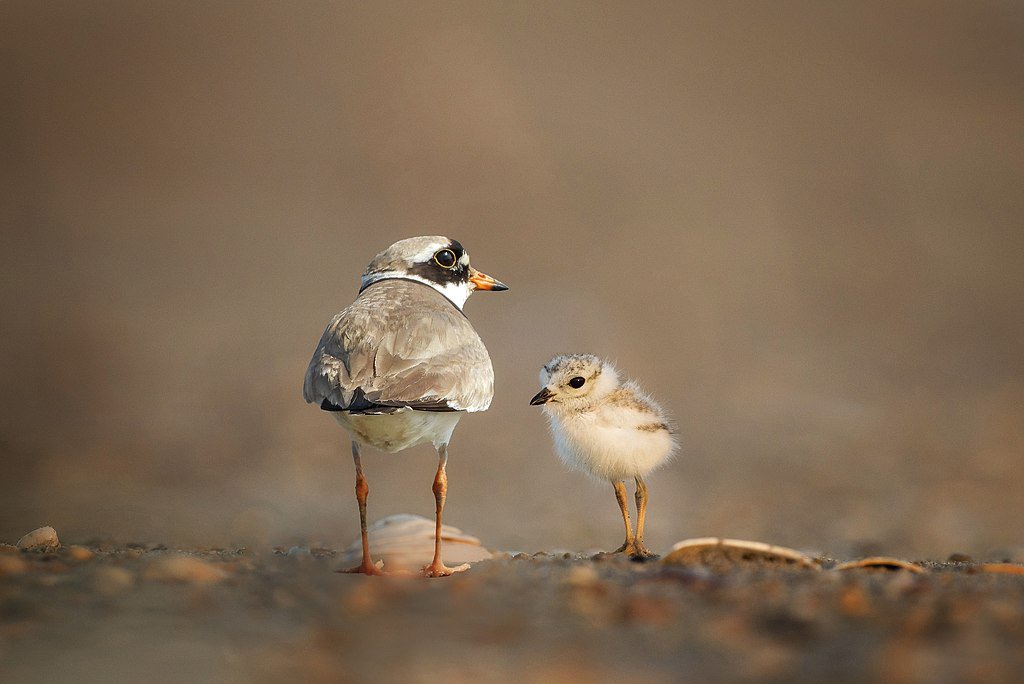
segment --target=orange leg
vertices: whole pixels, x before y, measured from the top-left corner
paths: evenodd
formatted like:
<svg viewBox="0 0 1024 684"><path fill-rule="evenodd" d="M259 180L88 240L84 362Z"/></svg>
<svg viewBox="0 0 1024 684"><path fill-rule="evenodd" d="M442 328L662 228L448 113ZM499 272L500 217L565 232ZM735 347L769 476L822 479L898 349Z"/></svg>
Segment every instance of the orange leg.
<svg viewBox="0 0 1024 684"><path fill-rule="evenodd" d="M635 559L646 559L656 556L646 548L643 542L644 529L646 509L648 498L648 491L643 479L636 475L636 488L635 497L637 509L637 530L633 549L630 555Z"/></svg>
<svg viewBox="0 0 1024 684"><path fill-rule="evenodd" d="M381 575L386 574L372 562L370 554L367 530L367 523L366 504L368 492L368 484L363 474L358 443L352 440L352 453L356 471L356 483L355 487L360 517L362 552L362 559L360 565L338 572L351 573L360 573L370 575Z"/></svg>
<svg viewBox="0 0 1024 684"><path fill-rule="evenodd" d="M456 568L448 568L441 560L442 513L446 497L447 485L446 467L447 457L447 444L443 444L437 447L439 462L432 489L435 497L436 509L435 544L432 562L422 569L423 575L427 577L443 577L468 568L468 566L460 566Z"/></svg>
<svg viewBox="0 0 1024 684"><path fill-rule="evenodd" d="M626 535L624 543L618 549L611 553L633 553L634 547L634 538L628 508L626 487L623 481L612 481L613 486L623 519L626 531Z"/></svg>

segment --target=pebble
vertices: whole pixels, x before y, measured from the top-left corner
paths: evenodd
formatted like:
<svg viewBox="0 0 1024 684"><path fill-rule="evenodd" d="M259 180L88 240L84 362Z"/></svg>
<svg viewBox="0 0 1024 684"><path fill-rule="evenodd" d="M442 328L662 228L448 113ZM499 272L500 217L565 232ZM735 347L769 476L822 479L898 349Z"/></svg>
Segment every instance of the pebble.
<svg viewBox="0 0 1024 684"><path fill-rule="evenodd" d="M53 527L47 526L36 529L22 537L17 543L18 548L24 550L31 550L54 549L59 547L60 545L56 530Z"/></svg>
<svg viewBox="0 0 1024 684"><path fill-rule="evenodd" d="M28 563L23 559L17 556L5 555L0 555L0 577L8 575L23 574L28 568Z"/></svg>
<svg viewBox="0 0 1024 684"><path fill-rule="evenodd" d="M107 566L98 568L94 576L93 582L93 586L96 592L100 594L109 596L117 594L133 586L135 582L135 575L130 571L124 568Z"/></svg>
<svg viewBox="0 0 1024 684"><path fill-rule="evenodd" d="M299 604L294 594L282 587L277 587L272 592L271 596L276 606L287 609L293 609Z"/></svg>
<svg viewBox="0 0 1024 684"><path fill-rule="evenodd" d="M143 572L144 577L148 579L167 582L177 582L197 584L212 584L223 580L226 576L224 570L208 562L198 558L182 555L170 555L155 560Z"/></svg>
<svg viewBox="0 0 1024 684"><path fill-rule="evenodd" d="M68 555L73 559L79 561L83 561L91 559L95 554L88 548L78 545L73 545L68 548Z"/></svg>
<svg viewBox="0 0 1024 684"><path fill-rule="evenodd" d="M16 554L21 553L17 546L4 543L0 543L0 554Z"/></svg>
<svg viewBox="0 0 1024 684"><path fill-rule="evenodd" d="M567 574L564 581L567 585L579 588L589 588L594 587L600 584L600 578L598 573L592 565L576 565Z"/></svg>
<svg viewBox="0 0 1024 684"><path fill-rule="evenodd" d="M844 614L854 617L863 617L869 615L871 611L871 603L863 587L858 583L851 583L844 587L839 593L839 608Z"/></svg>
<svg viewBox="0 0 1024 684"><path fill-rule="evenodd" d="M622 607L620 618L626 622L644 623L654 626L663 626L673 621L675 617L675 610L671 601L666 601L654 596L634 595L629 598Z"/></svg>

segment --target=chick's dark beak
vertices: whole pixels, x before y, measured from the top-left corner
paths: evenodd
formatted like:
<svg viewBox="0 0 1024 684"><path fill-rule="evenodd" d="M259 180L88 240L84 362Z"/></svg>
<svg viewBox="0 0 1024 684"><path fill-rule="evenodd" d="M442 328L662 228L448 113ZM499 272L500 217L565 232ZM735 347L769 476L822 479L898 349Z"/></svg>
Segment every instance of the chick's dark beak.
<svg viewBox="0 0 1024 684"><path fill-rule="evenodd" d="M477 290L494 291L504 291L509 289L508 286L492 277L479 271L474 268L470 267L470 273L469 282L473 285L473 289Z"/></svg>
<svg viewBox="0 0 1024 684"><path fill-rule="evenodd" d="M547 403L555 394L545 387L530 400L530 405L539 405Z"/></svg>

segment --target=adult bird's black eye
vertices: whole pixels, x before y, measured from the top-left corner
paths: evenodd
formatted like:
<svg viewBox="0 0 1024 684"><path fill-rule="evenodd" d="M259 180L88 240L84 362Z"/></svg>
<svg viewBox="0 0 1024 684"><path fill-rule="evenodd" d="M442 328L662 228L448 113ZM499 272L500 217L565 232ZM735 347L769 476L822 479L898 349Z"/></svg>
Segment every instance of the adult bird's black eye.
<svg viewBox="0 0 1024 684"><path fill-rule="evenodd" d="M454 267L456 262L456 257L453 251L449 249L443 249L434 254L434 261L440 266L446 269L450 269Z"/></svg>
<svg viewBox="0 0 1024 684"><path fill-rule="evenodd" d="M569 380L569 385L573 388L578 388L582 387L585 383L585 378L580 376L576 376Z"/></svg>

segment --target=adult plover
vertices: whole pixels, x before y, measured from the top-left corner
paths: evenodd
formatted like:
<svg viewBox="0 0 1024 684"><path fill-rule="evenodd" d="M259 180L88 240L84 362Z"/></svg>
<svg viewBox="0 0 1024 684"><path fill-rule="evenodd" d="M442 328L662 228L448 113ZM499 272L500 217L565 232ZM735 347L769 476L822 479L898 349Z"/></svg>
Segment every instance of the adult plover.
<svg viewBox="0 0 1024 684"><path fill-rule="evenodd" d="M674 432L664 410L632 381L620 382L615 367L590 354L556 355L540 371L541 391L531 399L530 405L543 405L558 455L566 465L612 483L626 529L625 542L614 553L623 552L639 560L654 556L644 545L644 528L648 491L643 477L666 462L677 448ZM634 536L630 521L625 478L634 478L636 483L637 530Z"/></svg>
<svg viewBox="0 0 1024 684"><path fill-rule="evenodd" d="M364 271L357 299L332 319L323 334L308 366L303 387L304 399L329 412L350 435L356 474L356 490L362 537L362 563L346 572L383 574L372 561L368 547L366 509L368 486L361 467L360 445L369 445L391 454L428 441L436 448L439 463L433 485L436 507L435 551L432 562L422 569L427 577L446 576L454 572L441 561L440 542L442 514L447 488L446 467L448 442L463 413L487 410L493 396L493 370L487 350L461 308L475 290L502 291L508 287L471 267L468 254L459 242L440 236L426 236L400 240L375 256Z"/></svg>

